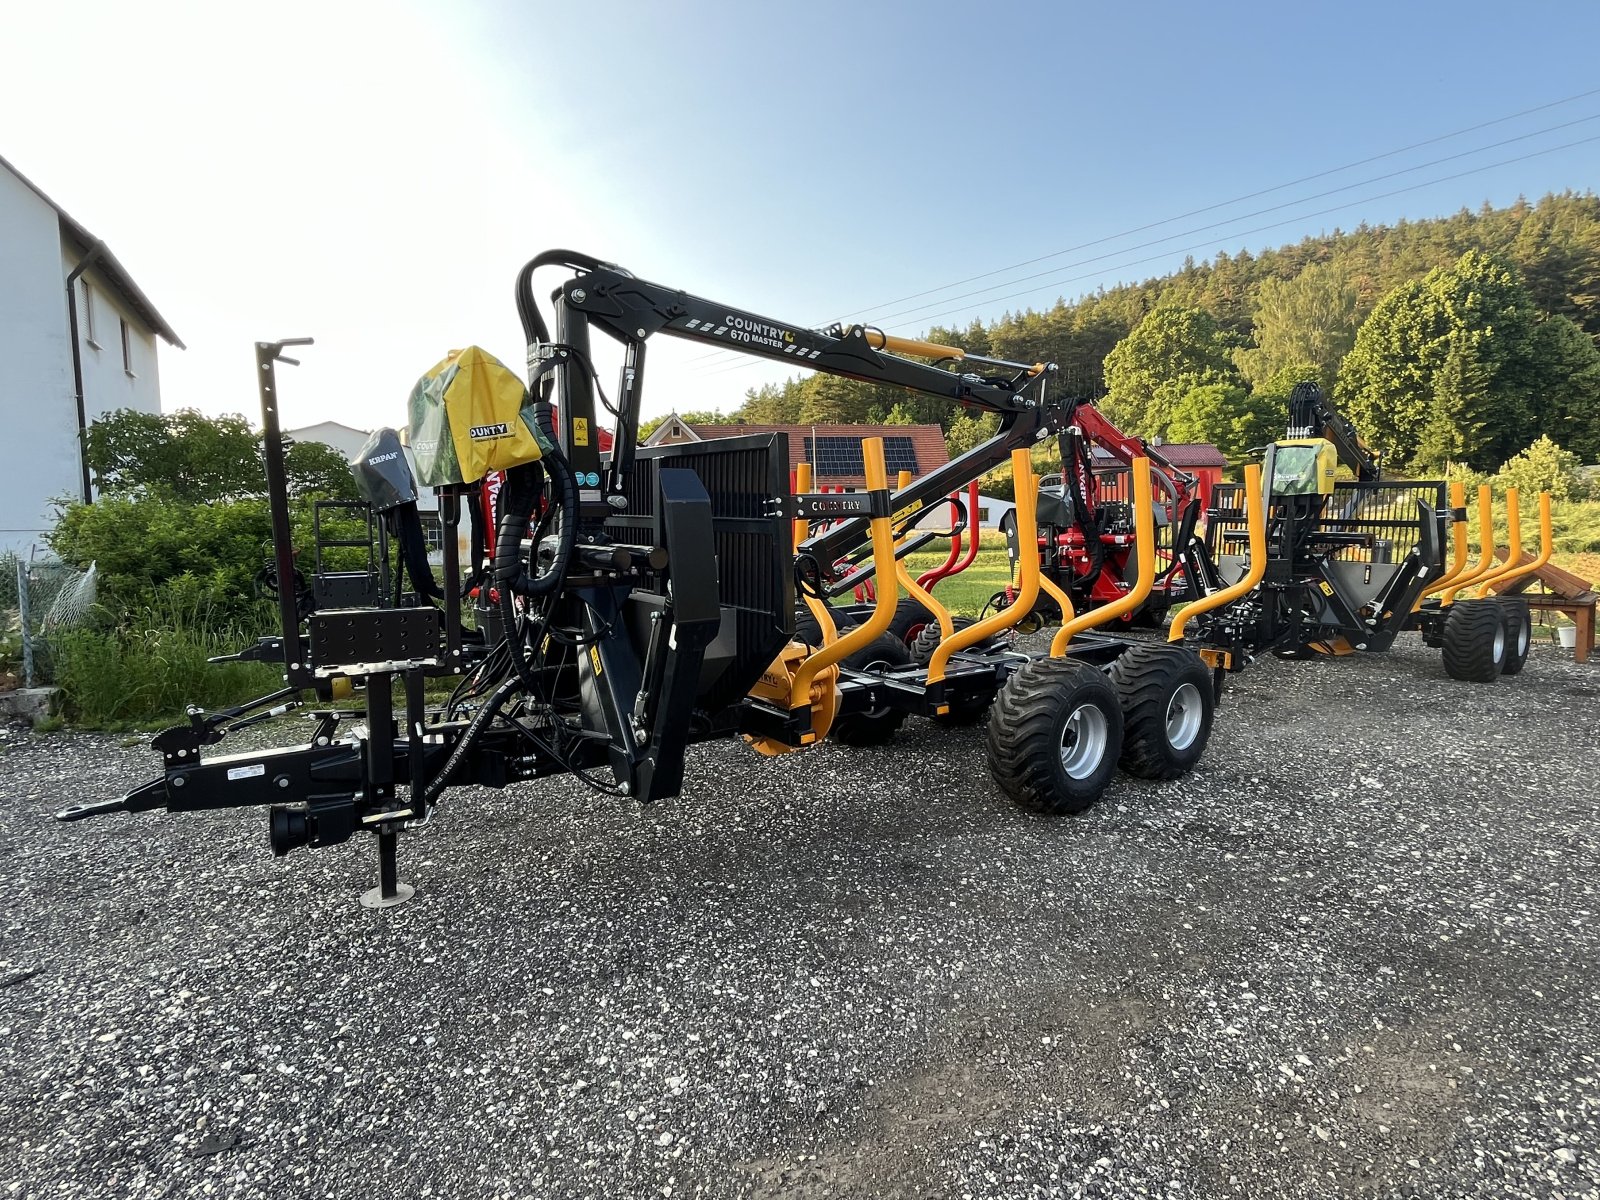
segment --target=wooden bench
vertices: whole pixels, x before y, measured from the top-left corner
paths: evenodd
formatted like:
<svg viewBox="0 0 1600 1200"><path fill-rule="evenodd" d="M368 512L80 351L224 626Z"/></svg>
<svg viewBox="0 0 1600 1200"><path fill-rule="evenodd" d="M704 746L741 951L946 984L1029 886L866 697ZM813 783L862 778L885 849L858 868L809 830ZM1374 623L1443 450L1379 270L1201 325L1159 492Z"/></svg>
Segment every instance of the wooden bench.
<svg viewBox="0 0 1600 1200"><path fill-rule="evenodd" d="M1596 644L1596 615L1600 602L1600 596L1586 580L1551 564L1546 565L1515 580L1502 594L1520 594L1527 600L1530 610L1561 613L1569 617L1576 627L1575 660L1581 663L1587 661ZM1508 547L1499 547L1495 556L1503 562L1508 557ZM1532 556L1525 553L1520 556L1520 562L1531 564L1534 560Z"/></svg>

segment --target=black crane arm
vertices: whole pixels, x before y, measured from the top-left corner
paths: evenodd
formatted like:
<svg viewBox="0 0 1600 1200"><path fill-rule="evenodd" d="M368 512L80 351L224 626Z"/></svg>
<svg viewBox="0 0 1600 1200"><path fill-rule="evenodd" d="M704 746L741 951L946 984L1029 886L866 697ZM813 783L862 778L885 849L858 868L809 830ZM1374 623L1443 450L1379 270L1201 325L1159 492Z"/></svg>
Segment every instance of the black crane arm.
<svg viewBox="0 0 1600 1200"><path fill-rule="evenodd" d="M1288 436L1292 438L1322 437L1333 444L1340 462L1354 472L1359 480L1366 482L1378 480L1381 476L1380 455L1371 448L1354 425L1336 409L1319 386L1313 382L1301 382L1293 388L1289 401Z"/></svg>
<svg viewBox="0 0 1600 1200"><path fill-rule="evenodd" d="M1047 401L1045 388L1057 371L1053 363L1024 364L970 354L960 348L897 337L865 325L806 328L640 279L620 268L568 251L550 251L531 261L518 277L518 301L529 345L530 372L548 354L577 357L577 368L560 372L562 442L579 478L605 478L601 491L580 492L582 522L592 528L604 523L607 496L621 496L635 451L646 339L658 333L865 382L892 385L1000 416L1000 429L994 438L894 494L895 511L938 500L1007 459L1012 449L1027 446L1068 426L1076 405L1072 400ZM593 373L589 363L589 334L595 328L624 345L625 358L615 403L608 405L615 420L612 452L607 463L590 433L597 418ZM869 532L866 517L841 521L797 549L827 563L865 543ZM541 266L562 266L577 272L552 293L556 320L553 338L534 301L530 275Z"/></svg>

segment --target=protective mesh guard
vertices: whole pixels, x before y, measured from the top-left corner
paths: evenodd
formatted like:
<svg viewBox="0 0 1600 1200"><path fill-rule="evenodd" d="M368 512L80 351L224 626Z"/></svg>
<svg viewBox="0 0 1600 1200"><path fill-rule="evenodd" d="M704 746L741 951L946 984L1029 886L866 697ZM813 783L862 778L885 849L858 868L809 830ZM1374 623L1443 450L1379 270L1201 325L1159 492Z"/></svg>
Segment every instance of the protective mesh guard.
<svg viewBox="0 0 1600 1200"><path fill-rule="evenodd" d="M1445 507L1446 484L1442 481L1366 482L1339 482L1324 505L1316 528L1323 533L1363 534L1366 545L1350 545L1333 555L1340 562L1371 564L1398 563L1418 545L1418 501L1439 512ZM1219 484L1214 486L1212 507L1207 516L1206 541L1213 554L1242 554L1247 526L1241 484Z"/></svg>
<svg viewBox="0 0 1600 1200"><path fill-rule="evenodd" d="M713 681L701 698L703 706L714 713L742 699L791 636L794 606L792 524L782 513L781 498L788 494L788 447L784 434L754 434L740 437L640 448L627 492L628 507L606 523L611 535L620 541L661 545L655 474L660 464L695 471L711 498L720 603L735 613L736 654L733 664Z"/></svg>

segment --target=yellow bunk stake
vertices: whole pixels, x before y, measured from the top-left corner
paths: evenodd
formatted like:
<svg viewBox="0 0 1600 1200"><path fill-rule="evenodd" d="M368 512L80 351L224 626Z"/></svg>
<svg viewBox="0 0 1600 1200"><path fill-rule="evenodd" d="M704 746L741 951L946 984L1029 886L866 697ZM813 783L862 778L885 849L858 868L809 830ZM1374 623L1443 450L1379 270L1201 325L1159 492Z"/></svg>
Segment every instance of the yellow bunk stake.
<svg viewBox="0 0 1600 1200"><path fill-rule="evenodd" d="M1553 550L1553 531L1550 492L1542 491L1539 496L1541 549L1538 555L1530 564L1518 564L1517 560L1520 556L1519 522L1514 508L1510 508L1509 497L1515 493L1513 489L1508 492L1508 507L1512 513L1512 549L1508 556L1506 566L1485 579L1477 595L1481 597L1487 595L1487 590L1491 585L1502 592L1519 579L1538 570L1548 563Z"/></svg>
<svg viewBox="0 0 1600 1200"><path fill-rule="evenodd" d="M939 626L942 638L948 638L953 631L953 622L947 609L916 581L903 558L897 558L895 566L895 576L902 588L932 614ZM906 489L913 480L912 472L903 469L898 475L897 491Z"/></svg>
<svg viewBox="0 0 1600 1200"><path fill-rule="evenodd" d="M1449 586L1466 571L1468 565L1469 549L1467 522L1464 517L1460 520L1452 520L1452 559L1450 568L1431 584L1423 589L1413 607L1412 612L1419 611L1424 597ZM1465 510L1465 483L1454 480L1450 485L1450 501L1452 513Z"/></svg>
<svg viewBox="0 0 1600 1200"><path fill-rule="evenodd" d="M1075 609L1069 594L1046 576L1041 573L1040 580L1040 588L1056 602L1061 609L1063 626L1071 622L1075 615Z"/></svg>
<svg viewBox="0 0 1600 1200"><path fill-rule="evenodd" d="M797 496L809 494L814 484L813 468L810 463L802 462L795 466L795 492ZM803 517L796 517L793 523L793 542L796 549L809 537L809 522Z"/></svg>
<svg viewBox="0 0 1600 1200"><path fill-rule="evenodd" d="M837 629L830 607L819 598L802 592L803 599L820 628L824 647L837 639ZM802 495L810 493L814 484L813 465L802 462L796 466L796 493ZM797 518L794 523L794 544L797 549L809 535L809 522L803 518Z"/></svg>
<svg viewBox="0 0 1600 1200"><path fill-rule="evenodd" d="M1518 569L1517 564L1522 555L1520 505L1519 489L1513 487L1507 489L1506 506L1508 529L1508 551L1505 568L1493 564L1492 542L1491 547L1491 569L1480 577L1476 584L1475 598L1482 599L1488 597L1491 584L1499 577Z"/></svg>
<svg viewBox="0 0 1600 1200"><path fill-rule="evenodd" d="M1481 485L1478 494L1479 536L1479 559L1469 571L1452 582L1451 586L1441 594L1441 606L1446 607L1454 603L1458 593L1477 581L1494 568L1494 546L1492 496L1488 485Z"/></svg>
<svg viewBox="0 0 1600 1200"><path fill-rule="evenodd" d="M1249 564L1245 573L1236 583L1188 604L1174 616L1169 627L1168 642L1183 641L1185 624L1194 617L1229 603L1251 591L1264 577L1266 567L1265 502L1262 486L1262 468L1255 463L1244 468L1244 486L1249 544Z"/></svg>
<svg viewBox="0 0 1600 1200"><path fill-rule="evenodd" d="M789 705L791 711L808 705L813 679L822 671L868 645L887 630L893 618L898 599L897 590L889 583L894 577L894 540L891 516L886 515L869 517L874 564L879 585L873 612L863 624L849 630L809 656L796 670L791 683ZM888 493L888 485L882 437L871 437L861 440L868 493Z"/></svg>
<svg viewBox="0 0 1600 1200"><path fill-rule="evenodd" d="M1058 657L1064 654L1072 637L1078 632L1119 618L1142 604L1152 590L1155 574L1154 522L1150 462L1146 457L1136 457L1132 463L1132 496L1135 508L1135 542L1138 574L1135 583L1128 593L1114 601L1076 617L1067 616L1051 643L1051 657Z"/></svg>
<svg viewBox="0 0 1600 1200"><path fill-rule="evenodd" d="M1030 456L1026 448L1012 451L1013 475L1016 495L1017 543L1020 548L1033 547L1033 553L1019 553L1019 592L1014 603L986 618L944 637L930 660L926 682L929 687L943 680L950 659L955 653L986 640L991 636L1015 625L1034 608L1040 588L1040 567L1037 549L1037 504L1038 480L1032 471ZM948 711L948 706L940 706L939 715Z"/></svg>

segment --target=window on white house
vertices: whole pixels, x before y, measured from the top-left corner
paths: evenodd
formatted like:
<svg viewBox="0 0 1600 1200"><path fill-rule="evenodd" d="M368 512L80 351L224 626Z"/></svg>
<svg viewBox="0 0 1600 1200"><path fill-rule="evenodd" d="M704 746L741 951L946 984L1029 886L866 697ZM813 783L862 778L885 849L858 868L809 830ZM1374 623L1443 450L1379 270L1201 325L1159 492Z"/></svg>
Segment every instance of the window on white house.
<svg viewBox="0 0 1600 1200"><path fill-rule="evenodd" d="M428 552L433 553L442 552L443 542L443 529L441 517L435 514L420 514L420 522Z"/></svg>
<svg viewBox="0 0 1600 1200"><path fill-rule="evenodd" d="M121 322L120 329L123 365L126 374L133 377L131 338L130 327L125 317Z"/></svg>
<svg viewBox="0 0 1600 1200"><path fill-rule="evenodd" d="M91 285L86 277L82 281L84 321L84 329L86 338L89 343L97 348L99 347L96 334L94 296Z"/></svg>

